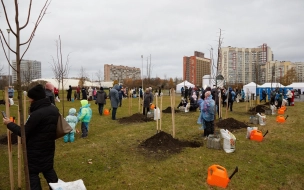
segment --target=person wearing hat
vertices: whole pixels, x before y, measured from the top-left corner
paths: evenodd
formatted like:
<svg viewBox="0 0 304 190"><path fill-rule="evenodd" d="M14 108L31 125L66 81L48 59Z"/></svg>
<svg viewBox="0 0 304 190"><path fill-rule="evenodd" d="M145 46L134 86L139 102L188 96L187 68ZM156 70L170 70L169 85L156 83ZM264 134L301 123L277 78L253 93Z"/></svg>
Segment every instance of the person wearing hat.
<svg viewBox="0 0 304 190"><path fill-rule="evenodd" d="M205 141L210 134L214 134L214 124L215 106L215 102L212 98L211 91L206 91L204 97L205 95L205 99L201 101L200 106L201 113L200 116L199 120L200 120L202 124L202 128L204 129L204 133L203 136L205 137Z"/></svg>
<svg viewBox="0 0 304 190"><path fill-rule="evenodd" d="M54 85L51 83L49 82L45 84L45 91L46 97L48 97L50 99L51 103L55 105L55 100L54 89Z"/></svg>
<svg viewBox="0 0 304 190"><path fill-rule="evenodd" d="M55 144L57 124L59 114L59 110L55 106L51 104L50 99L46 97L45 88L40 84L30 89L27 94L30 102L30 113L24 127L26 138L26 143L28 164L30 184L31 190L42 190L40 182L39 173L43 173L44 178L46 179L47 183L57 183L58 179L57 175L54 169L54 162ZM3 118L3 123L8 126L6 127L11 131L21 137L21 128L15 123L10 121L9 118Z"/></svg>
<svg viewBox="0 0 304 190"><path fill-rule="evenodd" d="M97 97L95 101L95 104L98 104L98 110L100 115L104 114L103 113L103 108L106 103L107 94L108 93L104 92L103 87L100 87L100 90L97 91L97 95L96 95Z"/></svg>

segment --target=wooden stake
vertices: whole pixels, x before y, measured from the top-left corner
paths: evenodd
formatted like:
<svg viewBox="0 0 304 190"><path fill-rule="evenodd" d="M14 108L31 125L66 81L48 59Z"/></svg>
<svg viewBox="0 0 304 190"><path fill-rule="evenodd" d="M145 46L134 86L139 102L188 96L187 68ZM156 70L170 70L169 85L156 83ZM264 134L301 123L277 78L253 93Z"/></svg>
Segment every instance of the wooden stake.
<svg viewBox="0 0 304 190"><path fill-rule="evenodd" d="M132 97L131 90L129 90L128 95L129 99L128 100L128 107L129 115L131 115L130 108L130 102ZM130 96L131 96L131 97L130 98Z"/></svg>
<svg viewBox="0 0 304 190"><path fill-rule="evenodd" d="M138 99L139 100L138 103L138 113L140 113L140 91L137 93L139 94Z"/></svg>
<svg viewBox="0 0 304 190"><path fill-rule="evenodd" d="M228 90L226 102L226 111L225 118L226 120L228 116L228 112L229 98L229 88Z"/></svg>
<svg viewBox="0 0 304 190"><path fill-rule="evenodd" d="M219 97L218 95L219 99L219 109L218 107L219 111L219 119L223 118L222 117L222 110L221 106L222 106L221 100L221 96L222 96L221 93L222 92L218 93L221 95Z"/></svg>
<svg viewBox="0 0 304 190"><path fill-rule="evenodd" d="M132 93L131 98L130 111L130 115L132 115L132 105L133 95Z"/></svg>
<svg viewBox="0 0 304 190"><path fill-rule="evenodd" d="M159 118L157 109L158 107L158 93L155 93L156 103L154 110L155 110L156 125L157 133L159 133L158 118L158 116Z"/></svg>
<svg viewBox="0 0 304 190"><path fill-rule="evenodd" d="M171 101L171 105L172 119L173 134L174 135L172 135L174 139L175 137L175 92L173 88L171 90L171 98L172 96Z"/></svg>
<svg viewBox="0 0 304 190"><path fill-rule="evenodd" d="M7 129L7 133L8 147L8 152L9 166L10 180L11 190L15 189L14 188L14 183L13 170L12 153L12 148L11 135L11 131ZM5 102L6 112L7 118L10 118L9 102L8 91L8 87L5 87L5 93L4 91L5 95L4 98Z"/></svg>
<svg viewBox="0 0 304 190"><path fill-rule="evenodd" d="M161 96L163 95L161 92L160 97L160 132L162 129L162 101L163 97Z"/></svg>
<svg viewBox="0 0 304 190"><path fill-rule="evenodd" d="M18 188L21 189L21 166L22 168L21 161L22 161L21 158L22 160L21 155L22 150L21 143L21 137L18 136L18 151L17 155L18 161L18 175L17 173L18 177ZM20 114L18 111L18 122L17 124L20 126ZM19 110L19 104L18 106L18 110ZM25 119L24 121L26 121Z"/></svg>

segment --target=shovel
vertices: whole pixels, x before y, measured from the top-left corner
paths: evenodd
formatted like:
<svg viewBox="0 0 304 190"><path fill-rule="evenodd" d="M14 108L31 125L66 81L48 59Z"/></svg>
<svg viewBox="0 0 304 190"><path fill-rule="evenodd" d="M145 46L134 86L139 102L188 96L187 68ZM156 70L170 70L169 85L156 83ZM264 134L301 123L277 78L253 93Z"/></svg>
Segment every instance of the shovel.
<svg viewBox="0 0 304 190"><path fill-rule="evenodd" d="M236 167L233 173L230 175L229 180L231 180L231 179L234 175L234 174L238 172L238 167Z"/></svg>

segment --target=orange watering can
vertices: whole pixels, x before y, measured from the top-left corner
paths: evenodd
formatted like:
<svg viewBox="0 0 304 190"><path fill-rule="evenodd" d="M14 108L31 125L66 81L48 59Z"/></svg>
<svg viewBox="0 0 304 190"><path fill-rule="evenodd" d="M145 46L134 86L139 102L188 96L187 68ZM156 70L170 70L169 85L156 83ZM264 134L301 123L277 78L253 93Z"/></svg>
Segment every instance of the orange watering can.
<svg viewBox="0 0 304 190"><path fill-rule="evenodd" d="M287 106L282 106L281 109L283 109L285 112L287 108L285 107Z"/></svg>
<svg viewBox="0 0 304 190"><path fill-rule="evenodd" d="M281 109L278 109L278 114L283 115L285 111L283 108L279 108Z"/></svg>
<svg viewBox="0 0 304 190"><path fill-rule="evenodd" d="M260 130L252 130L250 134L250 140L252 140L256 141L261 142L268 132L268 129L264 135L262 133Z"/></svg>
<svg viewBox="0 0 304 190"><path fill-rule="evenodd" d="M234 171L230 176L229 179L227 173L227 172L225 168L219 165L213 165L208 168L208 173L207 182L209 185L216 186L224 188L226 188L229 182L233 176L234 174L238 172L238 167L236 167Z"/></svg>
<svg viewBox="0 0 304 190"><path fill-rule="evenodd" d="M110 111L108 109L104 109L104 115L109 115Z"/></svg>
<svg viewBox="0 0 304 190"><path fill-rule="evenodd" d="M284 123L288 117L288 114L285 119L284 116L280 115L278 117L277 115L276 121L279 123Z"/></svg>
<svg viewBox="0 0 304 190"><path fill-rule="evenodd" d="M153 105L152 103L150 106L150 109L154 109L155 107L154 103Z"/></svg>

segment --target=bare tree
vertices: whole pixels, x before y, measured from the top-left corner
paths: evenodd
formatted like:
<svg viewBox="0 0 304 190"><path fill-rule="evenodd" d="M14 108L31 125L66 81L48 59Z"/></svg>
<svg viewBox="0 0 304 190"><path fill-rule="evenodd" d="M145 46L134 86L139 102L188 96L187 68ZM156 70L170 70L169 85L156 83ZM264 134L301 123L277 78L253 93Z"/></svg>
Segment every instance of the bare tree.
<svg viewBox="0 0 304 190"><path fill-rule="evenodd" d="M99 68L98 72L95 73L95 74L97 78L98 84L99 82L99 86L101 86L102 79L103 77L102 76L103 74L101 70Z"/></svg>
<svg viewBox="0 0 304 190"><path fill-rule="evenodd" d="M57 51L56 54L56 58L52 57L53 62L52 66L52 70L58 82L58 89L61 83L61 92L62 96L60 97L64 97L64 78L68 78L68 74L70 69L69 64L69 55L68 53L66 61L64 64L63 61L62 49L61 42L61 38L59 34L59 41L56 41L56 47ZM63 117L65 113L64 104L64 98L62 98L62 113Z"/></svg>
<svg viewBox="0 0 304 190"><path fill-rule="evenodd" d="M88 78L88 75L83 67L81 66L80 72L79 75L79 83L77 83L81 86L79 87L83 87L85 82Z"/></svg>
<svg viewBox="0 0 304 190"><path fill-rule="evenodd" d="M1 38L0 37L2 47L6 58L9 64L17 73L17 83L18 99L20 119L22 146L23 157L24 165L24 169L26 188L28 190L30 189L29 179L27 155L26 144L26 140L24 126L24 119L22 99L21 76L21 71L20 67L21 61L27 51L28 50L33 39L36 31L40 23L45 15L51 1L46 0L40 12L38 17L35 22L31 33L29 37L25 42L21 42L21 31L27 27L30 20L31 11L32 5L32 0L29 1L28 9L26 19L25 25L20 25L19 18L19 2L16 0L14 1L15 15L15 25L14 29L9 21L8 12L4 3L4 0L1 0L2 6L4 12L5 18L9 28L16 40L16 49L14 50L9 46L8 42L5 38L3 33L0 28ZM16 55L16 62L17 68L13 68L8 58L8 55L4 47L3 40L10 51ZM20 49L22 45L26 48L22 53Z"/></svg>
<svg viewBox="0 0 304 190"><path fill-rule="evenodd" d="M27 61L26 65L26 69L25 69L22 71L21 72L22 76L21 76L23 83L23 87L24 85L27 91L29 90L29 86L31 82L34 78L33 76L34 76L39 72L35 70L34 70L32 66L32 63L29 61Z"/></svg>

